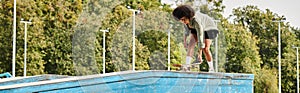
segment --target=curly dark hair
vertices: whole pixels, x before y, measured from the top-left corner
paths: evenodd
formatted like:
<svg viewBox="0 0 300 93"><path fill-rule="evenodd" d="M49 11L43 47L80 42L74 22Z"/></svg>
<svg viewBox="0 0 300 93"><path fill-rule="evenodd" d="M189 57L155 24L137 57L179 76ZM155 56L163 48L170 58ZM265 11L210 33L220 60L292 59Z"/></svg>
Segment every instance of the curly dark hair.
<svg viewBox="0 0 300 93"><path fill-rule="evenodd" d="M190 18L194 17L195 13L194 9L190 6L188 5L181 5L176 8L174 10L172 14L175 18L177 20L178 20L183 17L186 17L190 19Z"/></svg>

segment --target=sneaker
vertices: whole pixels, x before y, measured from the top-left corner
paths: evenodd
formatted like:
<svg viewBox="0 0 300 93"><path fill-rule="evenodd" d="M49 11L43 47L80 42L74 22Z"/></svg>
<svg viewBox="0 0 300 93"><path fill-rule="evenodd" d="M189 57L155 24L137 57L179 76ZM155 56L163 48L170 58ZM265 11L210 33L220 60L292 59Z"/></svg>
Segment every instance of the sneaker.
<svg viewBox="0 0 300 93"><path fill-rule="evenodd" d="M186 71L190 71L190 67L187 67Z"/></svg>
<svg viewBox="0 0 300 93"><path fill-rule="evenodd" d="M185 66L182 67L182 70L185 71L190 71L190 67L185 65Z"/></svg>
<svg viewBox="0 0 300 93"><path fill-rule="evenodd" d="M202 60L203 61L201 57L198 57L198 53L196 56L196 60L193 62L191 63L195 65L202 64Z"/></svg>
<svg viewBox="0 0 300 93"><path fill-rule="evenodd" d="M215 72L213 68L210 68L208 72Z"/></svg>
<svg viewBox="0 0 300 93"><path fill-rule="evenodd" d="M202 64L202 60L201 62L197 57L196 60L191 64Z"/></svg>

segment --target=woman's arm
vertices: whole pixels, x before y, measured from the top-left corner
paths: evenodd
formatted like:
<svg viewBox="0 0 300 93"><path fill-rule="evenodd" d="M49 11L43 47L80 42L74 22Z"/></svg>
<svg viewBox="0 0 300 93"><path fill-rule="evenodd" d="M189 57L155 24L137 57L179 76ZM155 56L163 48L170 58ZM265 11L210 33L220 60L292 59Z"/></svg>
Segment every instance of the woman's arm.
<svg viewBox="0 0 300 93"><path fill-rule="evenodd" d="M184 37L184 48L187 48L187 45L186 40L187 36L185 34Z"/></svg>
<svg viewBox="0 0 300 93"><path fill-rule="evenodd" d="M187 44L186 40L190 33L190 31L187 26L188 25L183 26L185 27L184 40L184 47L187 48Z"/></svg>
<svg viewBox="0 0 300 93"><path fill-rule="evenodd" d="M197 32L198 42L198 47L200 48L204 48L205 47L204 40L204 32L203 28L201 24L197 23L196 25L195 23L195 28Z"/></svg>

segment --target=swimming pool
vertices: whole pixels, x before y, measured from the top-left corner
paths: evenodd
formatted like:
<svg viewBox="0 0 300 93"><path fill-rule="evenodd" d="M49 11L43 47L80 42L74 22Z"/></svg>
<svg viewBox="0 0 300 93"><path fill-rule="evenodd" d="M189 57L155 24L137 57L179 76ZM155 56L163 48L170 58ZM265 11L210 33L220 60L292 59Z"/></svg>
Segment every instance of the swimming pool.
<svg viewBox="0 0 300 93"><path fill-rule="evenodd" d="M165 71L125 71L123 72L119 72L103 74L92 75L72 77L65 78L61 78L50 80L33 82L18 84L8 85L0 87L0 92L8 93L15 92L15 93L22 92L31 92L64 93L68 92L81 93L91 93L89 92L98 93L253 93L253 84L254 76L253 74L227 73L218 73L196 72L187 72Z"/></svg>

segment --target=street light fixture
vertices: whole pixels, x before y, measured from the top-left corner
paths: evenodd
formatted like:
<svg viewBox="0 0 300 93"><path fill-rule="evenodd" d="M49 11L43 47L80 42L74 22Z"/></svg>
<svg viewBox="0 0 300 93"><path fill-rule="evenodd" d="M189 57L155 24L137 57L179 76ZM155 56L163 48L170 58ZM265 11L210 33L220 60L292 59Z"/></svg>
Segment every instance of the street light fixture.
<svg viewBox="0 0 300 93"><path fill-rule="evenodd" d="M133 51L132 54L133 52L132 57L132 66L133 66L132 70L135 71L135 15L140 13L140 10L129 9L131 12L132 10L133 16L133 31L132 29L133 33L133 39L132 37L133 41Z"/></svg>
<svg viewBox="0 0 300 93"><path fill-rule="evenodd" d="M195 10L199 10L200 5L201 5L199 0L194 0L193 5L195 8Z"/></svg>
<svg viewBox="0 0 300 93"><path fill-rule="evenodd" d="M14 7L13 5L14 9L13 16L14 14L13 21L14 19L13 24L13 47L12 62L12 72L13 76L11 77L15 77L15 65L16 61L15 63L16 49L16 0L14 0Z"/></svg>
<svg viewBox="0 0 300 93"><path fill-rule="evenodd" d="M218 35L215 39L215 69L217 73L218 71ZM217 26L219 21L220 23L220 20L215 20L214 21L216 24Z"/></svg>
<svg viewBox="0 0 300 93"><path fill-rule="evenodd" d="M26 61L27 57L26 59L27 53L26 55L27 51L27 24L31 24L33 22L27 21L23 21L23 20L22 18L20 22L25 24L24 27L25 25L24 39L24 72L23 76L26 77L26 65L27 63Z"/></svg>
<svg viewBox="0 0 300 93"><path fill-rule="evenodd" d="M101 30L99 31L103 32L103 74L105 74L105 51L106 53L105 46L105 33L110 31L108 30Z"/></svg>
<svg viewBox="0 0 300 93"><path fill-rule="evenodd" d="M298 51L300 47L297 47L293 46L293 48L296 48L296 57L297 63L296 61L297 67L297 93L299 93L299 63L298 65L299 61L299 57L298 59L299 52Z"/></svg>
<svg viewBox="0 0 300 93"><path fill-rule="evenodd" d="M170 31L173 26L171 23L170 26L168 30L168 71L170 71Z"/></svg>
<svg viewBox="0 0 300 93"><path fill-rule="evenodd" d="M278 69L279 75L279 83L278 88L279 86L279 91L277 92L281 93L281 36L280 32L281 34L280 29L280 23L285 21L286 19L287 18L283 18L279 20L277 20L274 18L273 17L272 22L277 22L278 24L278 62L279 66L278 64L279 71Z"/></svg>

